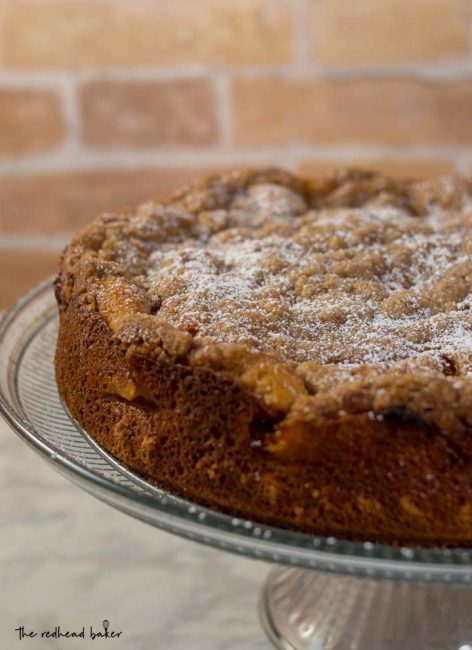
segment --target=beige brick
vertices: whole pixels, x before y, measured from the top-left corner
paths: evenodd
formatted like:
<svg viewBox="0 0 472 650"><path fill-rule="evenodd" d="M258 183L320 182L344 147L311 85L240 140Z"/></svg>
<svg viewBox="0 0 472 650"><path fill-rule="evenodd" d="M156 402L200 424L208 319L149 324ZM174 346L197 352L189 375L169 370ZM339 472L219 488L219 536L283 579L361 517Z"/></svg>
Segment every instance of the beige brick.
<svg viewBox="0 0 472 650"><path fill-rule="evenodd" d="M284 0L175 0L171 2L142 0L100 2L93 0L44 0L40 2L32 0L19 0L8 5L4 38L6 65L19 68L74 68L110 66L150 66L187 63L244 64L276 64L290 62L293 50L293 29L290 3Z"/></svg>
<svg viewBox="0 0 472 650"><path fill-rule="evenodd" d="M340 168L350 168L354 167L381 172L389 176L400 178L431 178L449 174L455 172L455 167L452 162L437 160L407 160L389 159L381 160L377 159L353 161L340 158L339 160L333 161L320 161L306 160L300 163L298 170L302 175L313 175L330 173Z"/></svg>
<svg viewBox="0 0 472 650"><path fill-rule="evenodd" d="M119 171L115 170L49 174L39 174L28 176L4 176L0 181L0 226L6 233L17 234L40 233L68 233L88 223L99 213L127 207L131 208L151 198L165 198L172 192L195 178L211 173L210 169L171 168L163 170L143 169Z"/></svg>
<svg viewBox="0 0 472 650"><path fill-rule="evenodd" d="M19 249L0 249L0 309L5 309L30 289L49 276L56 273L58 265L59 252L41 252L33 249L29 250Z"/></svg>
<svg viewBox="0 0 472 650"><path fill-rule="evenodd" d="M34 153L51 149L58 145L64 134L64 128L58 98L54 92L47 90L29 90L5 88L0 88L0 156Z"/></svg>
<svg viewBox="0 0 472 650"><path fill-rule="evenodd" d="M235 82L233 88L233 98L235 109L235 142L242 147L272 147L303 143L324 145L328 144L412 145L472 145L471 117L472 113L472 82L435 84L429 84L407 79L318 82L269 79L242 79Z"/></svg>
<svg viewBox="0 0 472 650"><path fill-rule="evenodd" d="M313 55L316 60L329 65L342 66L389 64L411 62L434 61L457 57L466 57L468 53L470 24L468 0L380 0L357 0L349 2L345 0L311 0L309 4L309 21Z"/></svg>
<svg viewBox="0 0 472 650"><path fill-rule="evenodd" d="M90 82L82 88L80 99L83 122L83 136L86 143L98 147L137 147L142 148L196 146L214 144L217 139L217 130L214 99L211 87L204 80L178 80L174 81L150 82Z"/></svg>

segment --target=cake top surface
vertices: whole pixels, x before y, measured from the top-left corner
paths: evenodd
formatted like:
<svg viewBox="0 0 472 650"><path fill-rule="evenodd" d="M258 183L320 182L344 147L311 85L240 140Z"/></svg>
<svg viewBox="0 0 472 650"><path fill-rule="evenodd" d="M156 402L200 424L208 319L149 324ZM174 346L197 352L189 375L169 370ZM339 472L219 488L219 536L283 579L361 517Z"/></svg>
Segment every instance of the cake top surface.
<svg viewBox="0 0 472 650"><path fill-rule="evenodd" d="M366 364L394 365L407 360L462 375L472 373L472 186L463 179L446 178L435 182L400 183L362 172L345 173L312 185L280 171L233 175L210 180L206 186L193 187L164 204L149 203L126 215L105 215L91 229L105 238L97 253L103 275L124 275L144 290L158 318L190 334L196 340L243 345L252 350L267 351L293 363L313 362L349 368Z"/></svg>
<svg viewBox="0 0 472 650"><path fill-rule="evenodd" d="M115 336L133 351L152 356L163 353L183 363L204 365L240 378L242 383L279 411L286 411L301 396L311 395L310 408L328 409L328 397L362 391L366 409L402 405L420 410L420 401L426 418L445 419L444 402L456 413L458 425L472 414L472 182L457 176L431 181L397 181L378 174L353 170L309 180L276 169L220 175L189 187L164 202L149 202L132 211L103 215L75 237L64 253L60 272L63 300L78 299L100 312ZM306 400L300 400L300 411L308 409ZM435 386L430 402L423 397Z"/></svg>
<svg viewBox="0 0 472 650"><path fill-rule="evenodd" d="M152 253L142 282L152 299L160 302L159 314L176 327L189 331L196 337L207 337L223 343L241 343L251 348L272 351L293 362L334 363L345 367L368 363L392 365L399 361L421 357L439 365L472 352L472 238L466 216L451 223L451 215L434 209L426 216L413 215L405 206L380 205L358 208L344 207L316 210L311 208L300 194L287 187L260 182L232 201L228 208L206 213L204 227L185 234L178 242L163 245Z"/></svg>

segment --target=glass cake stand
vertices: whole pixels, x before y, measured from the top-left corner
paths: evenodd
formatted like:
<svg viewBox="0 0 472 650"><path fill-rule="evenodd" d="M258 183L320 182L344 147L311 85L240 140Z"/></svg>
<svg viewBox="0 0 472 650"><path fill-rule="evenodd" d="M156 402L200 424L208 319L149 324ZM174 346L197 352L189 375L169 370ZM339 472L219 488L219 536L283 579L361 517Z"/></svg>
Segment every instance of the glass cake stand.
<svg viewBox="0 0 472 650"><path fill-rule="evenodd" d="M89 493L125 513L164 530L213 547L272 562L277 565L269 574L260 598L260 618L266 632L276 648L312 650L472 650L472 549L442 549L398 548L366 542L358 543L313 536L276 528L213 511L167 493L149 484L129 471L97 445L70 416L57 394L53 362L57 328L57 314L51 281L35 289L10 310L0 323L0 411L20 437L57 470Z"/></svg>

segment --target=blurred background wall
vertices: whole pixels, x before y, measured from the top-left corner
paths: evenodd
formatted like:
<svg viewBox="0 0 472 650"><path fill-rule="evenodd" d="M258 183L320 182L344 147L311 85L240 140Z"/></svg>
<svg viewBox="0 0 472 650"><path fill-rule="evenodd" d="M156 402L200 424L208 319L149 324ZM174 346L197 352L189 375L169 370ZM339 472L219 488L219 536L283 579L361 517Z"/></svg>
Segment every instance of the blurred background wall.
<svg viewBox="0 0 472 650"><path fill-rule="evenodd" d="M276 164L307 173L329 170L340 164L369 166L400 175L435 175L455 169L472 174L472 0L0 0L0 309L34 283L55 270L57 255L70 233L93 218L96 213L163 196L190 179L216 169Z"/></svg>

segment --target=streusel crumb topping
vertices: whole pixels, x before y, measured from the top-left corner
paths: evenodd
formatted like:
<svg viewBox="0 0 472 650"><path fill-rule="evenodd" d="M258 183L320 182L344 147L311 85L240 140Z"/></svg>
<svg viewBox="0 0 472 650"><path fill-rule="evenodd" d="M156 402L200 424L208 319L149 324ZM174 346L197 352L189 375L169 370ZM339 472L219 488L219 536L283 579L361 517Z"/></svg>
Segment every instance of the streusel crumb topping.
<svg viewBox="0 0 472 650"><path fill-rule="evenodd" d="M103 216L101 227L91 230L102 277L126 273L145 293L155 317L191 334L196 344L208 342L243 345L248 349L270 353L290 363L330 364L349 371L364 364L386 367L410 365L461 376L472 375L472 187L462 178L433 182L396 183L370 173L347 172L314 185L279 171L274 172L220 177L217 184L185 191L165 204L145 203L135 214Z"/></svg>
<svg viewBox="0 0 472 650"><path fill-rule="evenodd" d="M403 207L381 205L363 208L310 209L301 195L288 188L269 183L252 185L246 193L233 199L227 209L207 211L199 216L195 229L176 242L161 246L150 255L148 268L143 281L153 301L160 301L159 314L177 327L189 331L196 337L210 337L219 342L240 343L259 350L271 350L296 363L307 361L350 366L367 363L392 365L400 361L413 359L440 369L451 363L461 375L472 371L472 202L465 205L454 221L455 227L451 230L451 215L437 206L426 216L416 216Z"/></svg>

